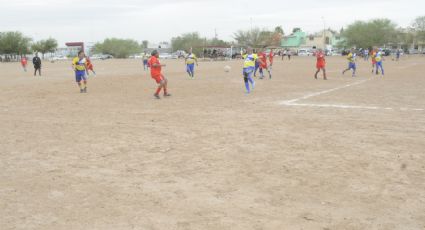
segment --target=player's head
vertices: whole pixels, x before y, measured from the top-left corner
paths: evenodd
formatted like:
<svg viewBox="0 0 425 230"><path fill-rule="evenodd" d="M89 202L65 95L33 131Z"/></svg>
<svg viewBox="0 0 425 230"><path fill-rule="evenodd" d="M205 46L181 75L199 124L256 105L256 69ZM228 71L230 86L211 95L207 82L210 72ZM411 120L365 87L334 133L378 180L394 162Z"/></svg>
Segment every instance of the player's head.
<svg viewBox="0 0 425 230"><path fill-rule="evenodd" d="M78 57L80 58L84 58L85 56L85 54L83 50L80 50L78 53Z"/></svg>
<svg viewBox="0 0 425 230"><path fill-rule="evenodd" d="M253 53L253 49L251 47L247 47L246 51L248 55L249 54L252 54Z"/></svg>
<svg viewBox="0 0 425 230"><path fill-rule="evenodd" d="M188 52L190 55L193 51L192 46L191 48L189 48Z"/></svg>
<svg viewBox="0 0 425 230"><path fill-rule="evenodd" d="M158 58L159 56L159 52L157 50L153 50L151 54L151 56L154 56Z"/></svg>

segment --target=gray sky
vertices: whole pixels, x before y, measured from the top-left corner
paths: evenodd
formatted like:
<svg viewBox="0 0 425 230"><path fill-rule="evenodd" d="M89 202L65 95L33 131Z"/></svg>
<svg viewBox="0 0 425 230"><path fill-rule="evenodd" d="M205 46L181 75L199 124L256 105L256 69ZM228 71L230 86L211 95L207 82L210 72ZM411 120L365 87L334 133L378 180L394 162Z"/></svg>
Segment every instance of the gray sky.
<svg viewBox="0 0 425 230"><path fill-rule="evenodd" d="M326 26L338 30L342 27L357 20L366 20L374 18L389 18L400 26L409 26L415 17L425 15L425 0L356 0L352 1L342 0L300 0L296 1L276 0L174 0L158 0L154 1L138 0L6 0L0 0L0 31L20 31L37 40L52 37L58 39L60 46L64 46L63 42L74 41L97 42L107 37L130 38L138 40L148 40L153 43L157 43L161 41L169 41L171 37L187 32L198 31L202 36L214 37L216 28L219 38L226 40L232 40L233 33L238 30L251 28L251 17L253 26L272 29L276 26L281 25L287 35L295 27L299 27L308 32L315 32L323 29L323 15Z"/></svg>

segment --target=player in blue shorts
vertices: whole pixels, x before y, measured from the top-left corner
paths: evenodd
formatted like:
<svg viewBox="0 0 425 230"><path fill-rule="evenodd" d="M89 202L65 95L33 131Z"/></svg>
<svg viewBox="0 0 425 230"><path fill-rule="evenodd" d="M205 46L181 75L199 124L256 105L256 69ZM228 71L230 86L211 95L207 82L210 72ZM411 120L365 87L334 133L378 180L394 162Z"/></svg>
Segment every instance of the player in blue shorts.
<svg viewBox="0 0 425 230"><path fill-rule="evenodd" d="M87 93L87 79L86 74L87 64L85 55L84 51L79 51L78 56L73 59L72 63L72 67L75 72L76 80L77 83L80 89L80 93Z"/></svg>
<svg viewBox="0 0 425 230"><path fill-rule="evenodd" d="M198 65L198 63L196 55L192 53L192 49L191 47L188 54L185 58L186 68L187 73L188 73L190 78L193 79L194 79L194 76L195 62L197 67Z"/></svg>
<svg viewBox="0 0 425 230"><path fill-rule="evenodd" d="M376 59L376 75L380 74L379 73L379 70L381 70L382 75L384 75L383 60L383 52L381 48L376 54L375 61Z"/></svg>
<svg viewBox="0 0 425 230"><path fill-rule="evenodd" d="M255 82L252 78L253 75L255 70L255 62L256 64L258 58L257 55L258 54L254 54L252 48L248 47L245 55L243 55L244 62L243 73L245 86L247 91L245 92L248 94L251 92L250 87L250 82L253 90L255 87Z"/></svg>
<svg viewBox="0 0 425 230"><path fill-rule="evenodd" d="M356 75L356 54L354 49L351 49L351 50L347 56L348 62L349 60L348 68L343 71L342 74L345 74L346 71L353 70L352 77L355 77Z"/></svg>

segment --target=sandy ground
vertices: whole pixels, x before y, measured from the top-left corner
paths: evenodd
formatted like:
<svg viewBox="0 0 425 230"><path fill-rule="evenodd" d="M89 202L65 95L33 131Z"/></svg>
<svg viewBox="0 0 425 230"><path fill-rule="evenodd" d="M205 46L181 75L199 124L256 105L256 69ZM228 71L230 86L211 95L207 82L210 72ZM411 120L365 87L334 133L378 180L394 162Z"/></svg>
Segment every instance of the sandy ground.
<svg viewBox="0 0 425 230"><path fill-rule="evenodd" d="M156 83L142 69L140 60L115 60L94 62L99 75L89 79L89 94L79 94L69 62L44 63L43 77L33 77L19 68L19 64L0 64L0 229L85 229L210 230L314 229L329 230L349 229L416 230L425 228L425 57L406 58L398 63L388 60L384 63L387 72L385 78L371 76L369 63L359 60L358 78L340 74L347 62L341 57L328 57L329 81L313 80L315 61L312 57L299 57L289 61L276 60L273 79L258 80L255 92L245 96L241 73L241 61L223 62L201 62L195 80L187 79L183 62L168 60L164 73L169 79L172 98L157 100L152 98ZM232 67L230 74L223 71L225 64Z"/></svg>

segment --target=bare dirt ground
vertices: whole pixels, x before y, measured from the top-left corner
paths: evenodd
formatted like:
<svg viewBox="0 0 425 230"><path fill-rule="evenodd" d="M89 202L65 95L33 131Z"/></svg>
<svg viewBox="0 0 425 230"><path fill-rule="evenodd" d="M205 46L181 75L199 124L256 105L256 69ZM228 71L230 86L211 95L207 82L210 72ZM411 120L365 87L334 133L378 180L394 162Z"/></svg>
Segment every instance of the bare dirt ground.
<svg viewBox="0 0 425 230"><path fill-rule="evenodd" d="M98 77L90 78L88 94L79 94L69 62L43 63L43 77L34 77L22 71L17 63L0 65L0 229L89 229L206 230L312 229L331 230L348 229L417 230L425 228L425 57L408 57L397 63L388 59L384 64L387 72L384 78L372 76L368 62L358 61L359 71L357 79L340 73L347 66L344 57L327 57L330 81L313 80L315 59L310 57L295 57L291 62L276 60L273 79L258 80L255 92L245 96L241 72L241 61L223 62L200 62L195 81L187 78L183 61L168 61L164 73L169 79L172 98L154 100L152 96L156 85L143 69L140 60L95 61ZM225 64L232 67L230 74L223 71Z"/></svg>

